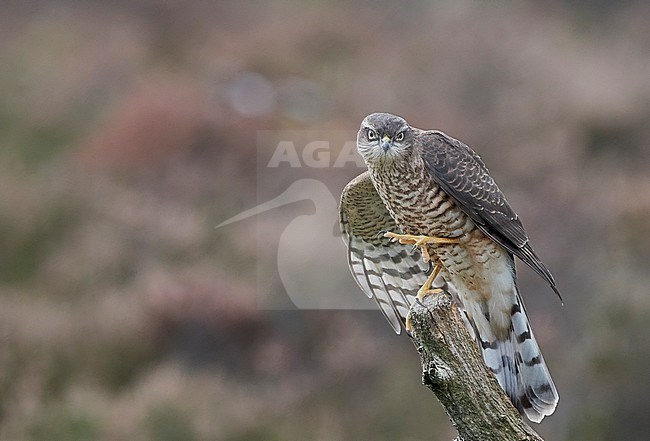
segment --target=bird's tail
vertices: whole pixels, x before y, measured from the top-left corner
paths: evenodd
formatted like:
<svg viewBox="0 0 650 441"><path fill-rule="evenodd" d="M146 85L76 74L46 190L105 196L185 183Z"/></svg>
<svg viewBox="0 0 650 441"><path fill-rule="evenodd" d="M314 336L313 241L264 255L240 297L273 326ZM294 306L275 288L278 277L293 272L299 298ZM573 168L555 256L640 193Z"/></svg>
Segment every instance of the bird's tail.
<svg viewBox="0 0 650 441"><path fill-rule="evenodd" d="M472 319L472 330L481 349L487 366L495 375L500 385L517 409L531 421L539 423L545 417L553 413L559 400L559 396L534 336L520 295L516 291L510 315L511 321L509 332L501 338L495 336L495 332L486 331L484 327Z"/></svg>

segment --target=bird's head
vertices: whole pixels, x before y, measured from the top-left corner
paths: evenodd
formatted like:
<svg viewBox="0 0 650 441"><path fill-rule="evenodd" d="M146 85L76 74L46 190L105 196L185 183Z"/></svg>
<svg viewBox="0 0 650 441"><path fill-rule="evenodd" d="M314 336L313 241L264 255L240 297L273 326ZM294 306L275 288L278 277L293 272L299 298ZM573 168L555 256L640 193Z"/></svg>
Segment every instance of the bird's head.
<svg viewBox="0 0 650 441"><path fill-rule="evenodd" d="M387 164L398 160L407 158L411 154L414 137L414 131L404 119L398 116L386 113L374 113L369 115L362 121L360 129L357 136L357 147L360 154L368 165L383 164Z"/></svg>

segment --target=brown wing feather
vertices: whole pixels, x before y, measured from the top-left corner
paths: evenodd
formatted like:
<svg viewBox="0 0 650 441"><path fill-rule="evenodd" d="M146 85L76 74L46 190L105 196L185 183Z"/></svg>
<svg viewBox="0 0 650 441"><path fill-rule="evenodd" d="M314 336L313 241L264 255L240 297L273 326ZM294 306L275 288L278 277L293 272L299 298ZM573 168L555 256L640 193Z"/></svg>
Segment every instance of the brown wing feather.
<svg viewBox="0 0 650 441"><path fill-rule="evenodd" d="M433 179L445 191L485 234L522 260L546 280L554 291L561 297L551 273L533 251L522 223L489 173L485 165L478 155L465 144L438 131L427 131L420 134L422 145L421 155Z"/></svg>
<svg viewBox="0 0 650 441"><path fill-rule="evenodd" d="M429 265L422 260L419 250L412 250L412 247L393 242L382 236L385 231L399 231L398 227L391 217L376 191L367 171L350 182L343 191L339 210L340 214L340 224L344 240L348 248L348 260L350 269L356 281L369 298L374 298L382 312L396 333L400 333L408 312L420 286L425 282Z"/></svg>

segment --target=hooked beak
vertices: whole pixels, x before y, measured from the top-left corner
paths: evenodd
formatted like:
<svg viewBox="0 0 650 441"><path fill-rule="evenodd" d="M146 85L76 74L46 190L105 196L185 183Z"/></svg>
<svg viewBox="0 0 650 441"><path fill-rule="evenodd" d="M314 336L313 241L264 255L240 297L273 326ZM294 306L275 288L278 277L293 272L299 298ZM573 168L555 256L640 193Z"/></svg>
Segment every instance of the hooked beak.
<svg viewBox="0 0 650 441"><path fill-rule="evenodd" d="M384 152L385 153L390 148L392 141L392 139L386 135L382 138L380 145Z"/></svg>

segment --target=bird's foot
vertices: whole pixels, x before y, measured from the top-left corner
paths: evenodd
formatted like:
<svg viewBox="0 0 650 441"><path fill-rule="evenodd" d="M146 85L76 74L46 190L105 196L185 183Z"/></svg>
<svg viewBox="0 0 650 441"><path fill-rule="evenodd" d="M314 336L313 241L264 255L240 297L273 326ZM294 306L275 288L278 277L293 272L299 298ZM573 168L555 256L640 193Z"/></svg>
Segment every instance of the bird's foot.
<svg viewBox="0 0 650 441"><path fill-rule="evenodd" d="M426 297L426 296L443 292L444 290L440 288L431 288L425 289L424 285L418 292L417 295L417 299L421 301Z"/></svg>
<svg viewBox="0 0 650 441"><path fill-rule="evenodd" d="M441 270L441 265L436 264L427 278L425 282L418 291L416 296L419 301L421 301L428 295L438 293L444 291L439 288L432 288L432 285L435 279Z"/></svg>
<svg viewBox="0 0 650 441"><path fill-rule="evenodd" d="M459 243L459 239L455 238L437 237L420 235L400 234L392 232L384 232L384 237L390 238L395 240L402 244L411 244L417 246L422 246L426 244L430 244L443 243L441 244Z"/></svg>
<svg viewBox="0 0 650 441"><path fill-rule="evenodd" d="M431 288L432 283L440 272L442 267L440 265L436 264L428 276L426 281L418 291L416 296L417 300L421 302L425 297L429 295L439 293L444 291L439 288ZM405 327L410 336L412 334L411 330L412 328L410 318L410 314L406 316Z"/></svg>
<svg viewBox="0 0 650 441"><path fill-rule="evenodd" d="M417 294L417 300L421 302L426 296L439 293L444 292L444 290L439 288L431 288L426 286L426 284L420 288ZM410 318L410 312L406 318L405 323L405 327L408 334L412 336L412 326Z"/></svg>
<svg viewBox="0 0 650 441"><path fill-rule="evenodd" d="M397 241L401 244L412 245L421 249L425 261L431 261L431 257L429 254L427 247L428 244L450 244L459 243L458 239L454 238L436 237L420 235L400 234L392 232L386 232L383 236Z"/></svg>

